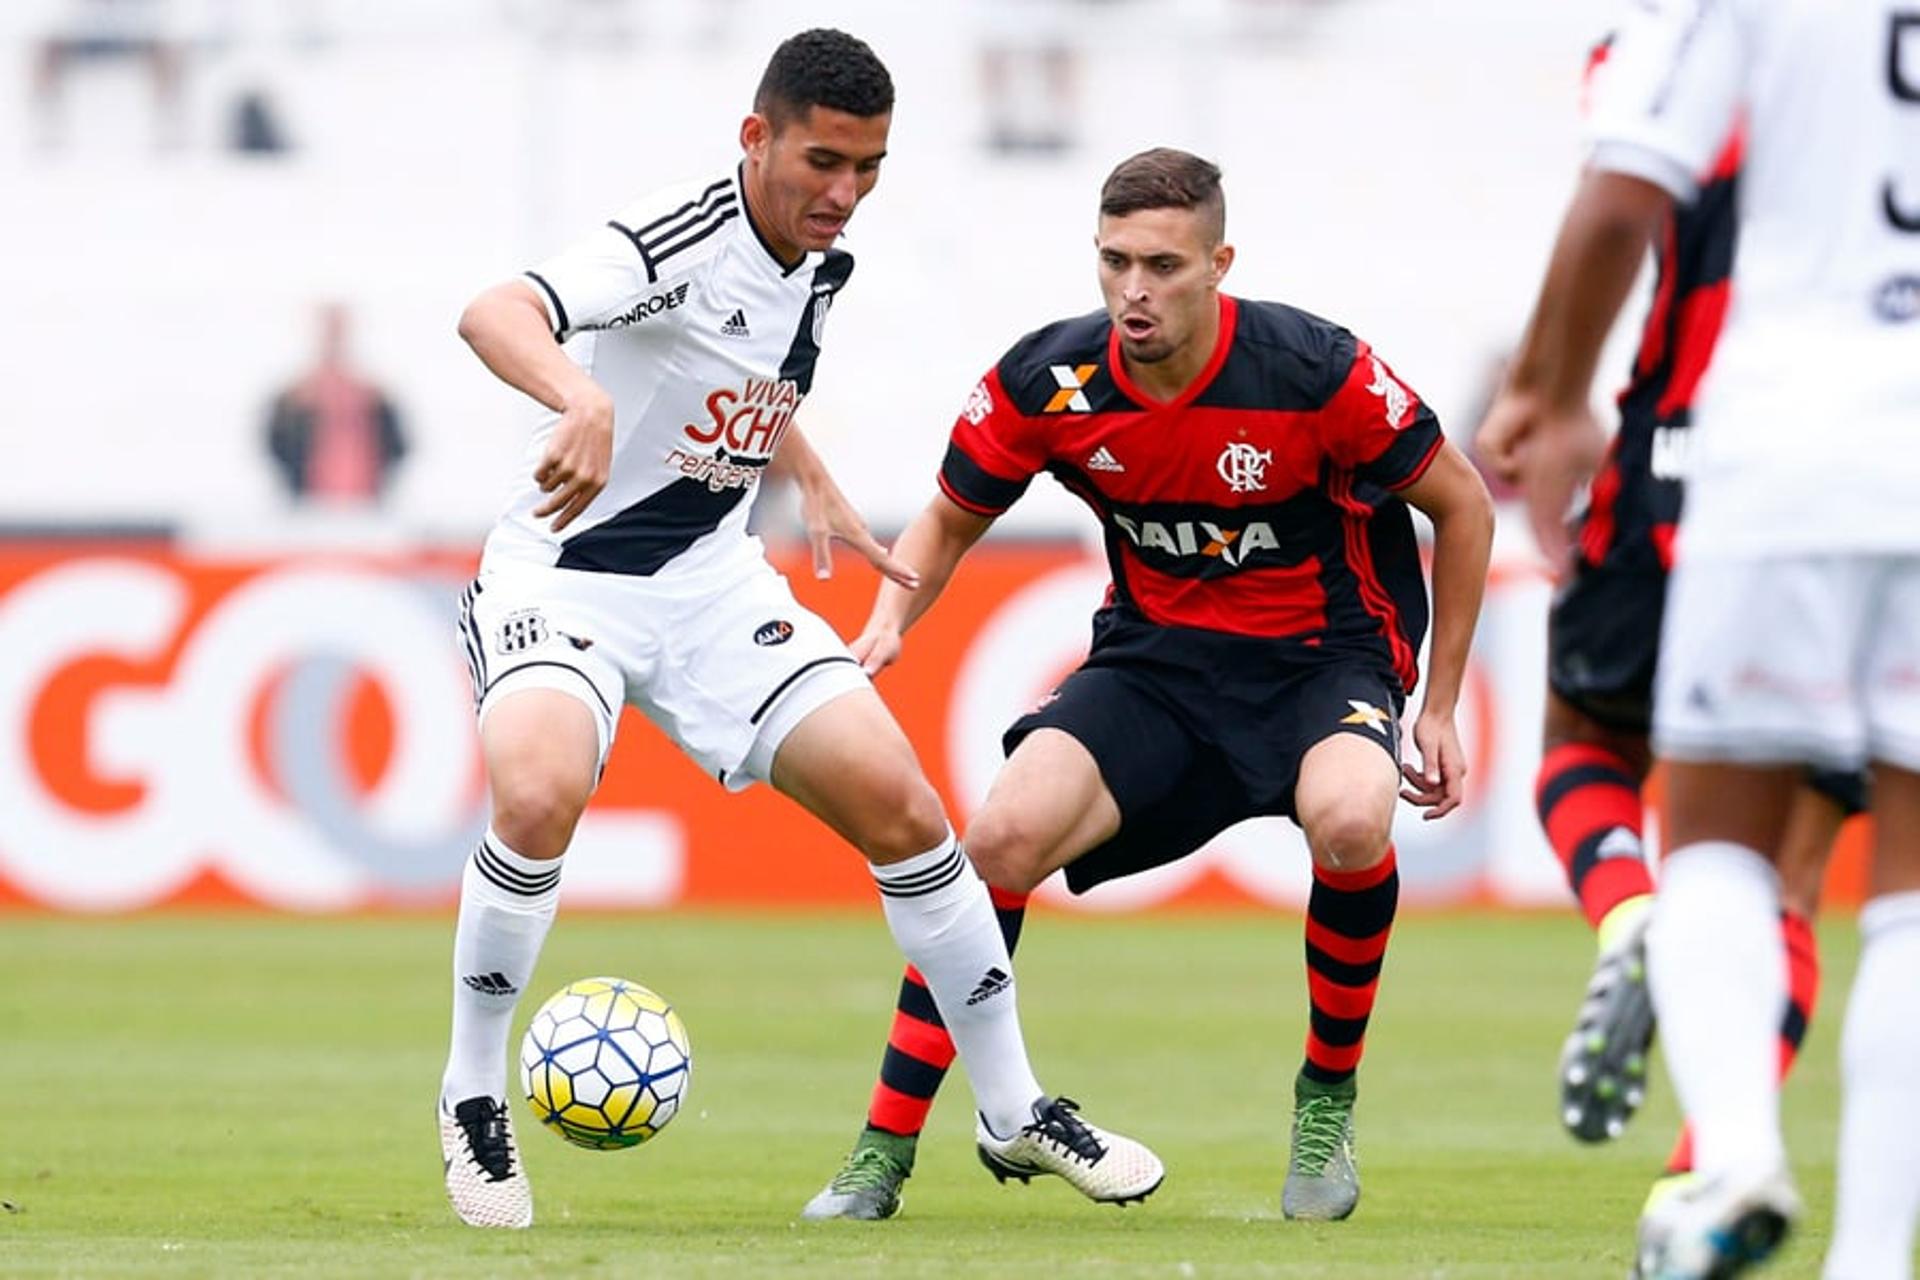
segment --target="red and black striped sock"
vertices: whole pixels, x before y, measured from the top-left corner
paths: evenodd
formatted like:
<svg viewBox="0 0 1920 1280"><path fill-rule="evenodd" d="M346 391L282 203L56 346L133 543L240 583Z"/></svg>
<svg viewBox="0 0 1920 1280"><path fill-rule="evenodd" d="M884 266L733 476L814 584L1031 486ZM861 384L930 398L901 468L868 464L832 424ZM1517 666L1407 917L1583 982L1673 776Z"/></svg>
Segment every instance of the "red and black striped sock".
<svg viewBox="0 0 1920 1280"><path fill-rule="evenodd" d="M909 964L904 973L880 1073L870 1100L866 1127L901 1136L917 1136L924 1127L935 1095L956 1055L955 1047L921 974ZM990 894L1009 954L1014 951L1021 931L1028 895L990 888Z"/></svg>
<svg viewBox="0 0 1920 1280"><path fill-rule="evenodd" d="M1384 858L1373 867L1353 872L1331 871L1316 865L1304 931L1310 1011L1303 1075L1321 1085L1337 1085L1352 1079L1363 1052L1364 1038L1397 905L1399 883L1395 853L1390 845Z"/></svg>
<svg viewBox="0 0 1920 1280"><path fill-rule="evenodd" d="M1778 1073L1783 1082L1790 1072L1806 1035L1817 1003L1821 978L1817 939L1808 917L1792 911L1782 911L1781 921L1788 968L1788 1000L1780 1028L1778 1044ZM1664 1169L1668 1175L1690 1172L1693 1166L1692 1130L1689 1124L1683 1127Z"/></svg>
<svg viewBox="0 0 1920 1280"><path fill-rule="evenodd" d="M1614 752L1592 744L1573 743L1554 746L1544 754L1536 779L1536 803L1540 822L1589 923L1597 930L1609 913L1623 902L1655 891L1642 846L1643 807L1639 783L1630 764Z"/></svg>

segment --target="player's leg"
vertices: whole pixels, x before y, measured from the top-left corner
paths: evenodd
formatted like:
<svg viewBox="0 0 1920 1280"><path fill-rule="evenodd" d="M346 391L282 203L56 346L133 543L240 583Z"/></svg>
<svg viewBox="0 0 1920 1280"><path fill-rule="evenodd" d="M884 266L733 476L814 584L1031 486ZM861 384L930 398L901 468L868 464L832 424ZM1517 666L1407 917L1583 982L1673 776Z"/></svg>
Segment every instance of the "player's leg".
<svg viewBox="0 0 1920 1280"><path fill-rule="evenodd" d="M1023 889L1063 859L1078 863L1083 848L1110 840L1120 822L1118 803L1106 784L1109 775L1120 779L1137 806L1128 828L1165 860L1195 846L1185 825L1175 831L1153 806L1162 793L1176 791L1192 744L1165 706L1139 686L1108 668L1078 670L1035 711L1012 725L1004 740L1012 758L998 776L967 834L968 853L985 873L1010 952L1019 935L1027 892ZM916 970L908 967L865 1127L838 1175L805 1209L808 1217L881 1217L894 1211L934 1094L953 1056L952 1043ZM1126 858L1102 869L1100 879L1140 868ZM1213 807L1201 796L1180 807L1183 819Z"/></svg>
<svg viewBox="0 0 1920 1280"><path fill-rule="evenodd" d="M1916 998L1916 975L1920 975L1920 773L1878 762L1874 766L1875 861L1870 897L1860 916L1862 950L1848 1006L1842 1044L1844 1095L1833 1245L1824 1272L1826 1280L1902 1280L1911 1275L1916 1225L1920 1215L1920 1091L1920 998Z"/></svg>
<svg viewBox="0 0 1920 1280"><path fill-rule="evenodd" d="M1864 698L1868 705L1875 829L1875 861L1869 901L1861 914L1862 948L1843 1032L1844 1097L1834 1242L1825 1273L1828 1280L1910 1276L1920 1206L1920 1118L1920 999L1915 995L1920 966L1920 729L1920 690L1912 676L1920 646L1920 567L1910 558L1887 565L1879 629L1869 647Z"/></svg>
<svg viewBox="0 0 1920 1280"><path fill-rule="evenodd" d="M557 906L563 856L612 740L622 678L602 652L575 649L538 605L497 580L490 591L475 583L463 604L461 627L479 698L481 750L490 792L490 823L463 872L454 943L450 1048L438 1106L448 1194L459 1216L473 1226L524 1227L532 1222L531 1196L517 1150L506 1100L508 1044L515 1007L532 974Z"/></svg>
<svg viewBox="0 0 1920 1280"><path fill-rule="evenodd" d="M1097 1130L1075 1116L1071 1105L1044 1096L1028 1062L1018 1016L1011 962L986 886L957 843L904 735L875 693L869 688L850 691L816 708L787 734L773 761L771 781L861 850L872 866L890 928L908 961L924 976L973 1085L983 1139L997 1141L1045 1164L1028 1172L1059 1172L1092 1199L1119 1202L1143 1197L1158 1186L1164 1171L1150 1151L1132 1140Z"/></svg>
<svg viewBox="0 0 1920 1280"><path fill-rule="evenodd" d="M1330 735L1308 749L1301 761L1292 804L1312 855L1314 883L1309 896L1305 945L1310 1013L1305 1059L1296 1080L1291 1160L1282 1198L1283 1212L1290 1218L1329 1220L1346 1218L1358 1204L1359 1184L1353 1151L1353 1112L1357 1094L1357 1072L1397 904L1399 883L1390 835L1399 782L1391 722ZM1384 696L1361 699L1375 706L1389 705Z"/></svg>
<svg viewBox="0 0 1920 1280"><path fill-rule="evenodd" d="M1788 761L1840 762L1864 757L1864 712L1851 694L1853 657L1872 596L1865 578L1836 557L1744 560L1697 557L1683 562L1672 581L1656 703L1656 746L1668 763L1670 854L1664 867L1648 943L1649 978L1678 1100L1694 1129L1697 1180L1642 1218L1642 1260L1654 1274L1734 1273L1772 1252L1800 1209L1786 1166L1778 1103L1776 1039L1787 994L1787 962L1780 931L1781 883L1776 865L1804 770Z"/></svg>
<svg viewBox="0 0 1920 1280"><path fill-rule="evenodd" d="M863 1128L840 1170L802 1210L803 1219L881 1220L894 1216L901 1208L903 1183L913 1173L918 1139L926 1124L935 1097L956 1055L953 1041L920 972L908 964L901 980L888 1037ZM1010 957L1017 948L1029 895L990 887L990 895Z"/></svg>
<svg viewBox="0 0 1920 1280"><path fill-rule="evenodd" d="M1796 1060L1817 1008L1821 973L1817 939L1812 922L1818 904L1828 859L1844 818L1865 810L1863 774L1814 771L1795 797L1777 861L1782 883L1781 937L1787 960L1787 1001L1779 1027L1777 1059L1780 1079L1784 1082ZM1648 1201L1660 1198L1666 1181L1692 1173L1693 1164L1692 1131L1684 1125Z"/></svg>
<svg viewBox="0 0 1920 1280"><path fill-rule="evenodd" d="M1667 584L1641 534L1624 536L1598 565L1581 558L1571 581L1555 599L1548 624L1548 682L1542 754L1535 787L1538 818L1579 906L1598 939L1598 951L1572 1028L1562 1046L1557 1068L1561 1121L1576 1138L1592 1142L1617 1137L1642 1101L1654 1020L1645 982L1644 939L1654 884L1643 844L1642 787L1650 767L1649 727L1654 673ZM1635 511L1653 492L1622 493L1622 501Z"/></svg>
<svg viewBox="0 0 1920 1280"><path fill-rule="evenodd" d="M1542 758L1535 782L1536 807L1541 827L1557 857L1584 917L1599 935L1603 949L1620 934L1634 909L1650 907L1654 884L1643 846L1643 807L1641 789L1650 767L1650 748L1645 730L1608 726L1550 687L1547 694Z"/></svg>

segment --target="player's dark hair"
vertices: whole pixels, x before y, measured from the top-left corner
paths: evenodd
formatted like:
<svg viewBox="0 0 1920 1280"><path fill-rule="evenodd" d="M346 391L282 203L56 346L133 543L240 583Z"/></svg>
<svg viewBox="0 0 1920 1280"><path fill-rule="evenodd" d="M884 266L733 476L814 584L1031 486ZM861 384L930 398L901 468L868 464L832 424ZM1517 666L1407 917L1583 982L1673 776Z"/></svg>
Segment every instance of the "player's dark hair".
<svg viewBox="0 0 1920 1280"><path fill-rule="evenodd" d="M894 103L894 87L887 69L865 42L835 29L815 28L791 36L774 51L755 94L753 110L766 117L776 132L817 105L866 119L890 112Z"/></svg>
<svg viewBox="0 0 1920 1280"><path fill-rule="evenodd" d="M1187 152L1171 148L1155 148L1137 154L1120 163L1107 178L1101 190L1099 212L1104 216L1123 216L1143 210L1166 208L1197 210L1206 216L1213 244L1224 240L1225 206L1221 170L1216 164Z"/></svg>

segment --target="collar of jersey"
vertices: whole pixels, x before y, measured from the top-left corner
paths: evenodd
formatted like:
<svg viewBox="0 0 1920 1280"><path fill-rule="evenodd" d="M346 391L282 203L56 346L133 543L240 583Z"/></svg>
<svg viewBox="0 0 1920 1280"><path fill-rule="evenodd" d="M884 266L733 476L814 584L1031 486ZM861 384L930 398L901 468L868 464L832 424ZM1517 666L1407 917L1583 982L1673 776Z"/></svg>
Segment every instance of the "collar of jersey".
<svg viewBox="0 0 1920 1280"><path fill-rule="evenodd" d="M805 267L813 256L810 252L804 250L799 261L790 266L783 262L763 235L754 220L749 202L744 172L744 161L736 167L735 184L739 195L744 221L764 253L767 260L783 278L790 277Z"/></svg>
<svg viewBox="0 0 1920 1280"><path fill-rule="evenodd" d="M1232 296L1222 293L1219 297L1219 326L1215 347L1207 363L1176 397L1163 401L1144 391L1128 375L1120 346L1118 327L1110 325L1107 357L1112 380L1123 395L1144 408L1156 410L1182 408L1199 396L1213 380L1224 364L1233 343L1237 322L1237 302Z"/></svg>

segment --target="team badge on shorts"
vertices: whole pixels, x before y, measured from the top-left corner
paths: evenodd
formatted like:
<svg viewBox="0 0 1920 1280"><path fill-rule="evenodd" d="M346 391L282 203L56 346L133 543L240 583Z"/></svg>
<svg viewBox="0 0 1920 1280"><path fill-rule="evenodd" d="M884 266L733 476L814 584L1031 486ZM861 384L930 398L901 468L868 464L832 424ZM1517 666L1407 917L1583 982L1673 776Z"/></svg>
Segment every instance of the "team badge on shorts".
<svg viewBox="0 0 1920 1280"><path fill-rule="evenodd" d="M753 640L756 645L764 647L776 646L789 640L794 634L793 624L785 620L774 620L762 624L754 633Z"/></svg>
<svg viewBox="0 0 1920 1280"><path fill-rule="evenodd" d="M1392 720L1391 713L1360 699L1349 699L1350 713L1340 720L1341 724L1363 725L1386 736Z"/></svg>
<svg viewBox="0 0 1920 1280"><path fill-rule="evenodd" d="M544 642L548 636L547 624L542 614L536 608L513 612L506 617L499 626L496 637L496 649L502 655L520 652Z"/></svg>

